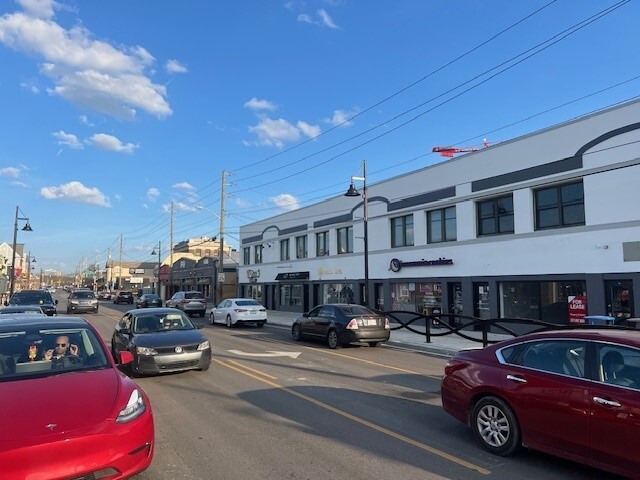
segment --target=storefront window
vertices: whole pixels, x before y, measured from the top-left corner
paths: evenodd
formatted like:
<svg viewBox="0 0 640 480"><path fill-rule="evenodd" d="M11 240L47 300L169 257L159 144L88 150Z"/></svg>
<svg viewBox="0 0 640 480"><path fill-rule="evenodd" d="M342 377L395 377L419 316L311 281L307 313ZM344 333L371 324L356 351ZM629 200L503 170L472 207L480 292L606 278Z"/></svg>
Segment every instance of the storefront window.
<svg viewBox="0 0 640 480"><path fill-rule="evenodd" d="M353 284L349 283L334 283L330 284L322 284L322 303L353 303L354 301Z"/></svg>
<svg viewBox="0 0 640 480"><path fill-rule="evenodd" d="M489 306L489 285L486 281L481 283L474 283L474 316L481 319L490 319Z"/></svg>
<svg viewBox="0 0 640 480"><path fill-rule="evenodd" d="M442 288L441 283L415 283L414 282L393 284L391 292L391 309L421 313L427 315L438 314L442 313Z"/></svg>
<svg viewBox="0 0 640 480"><path fill-rule="evenodd" d="M284 284L279 286L280 298L280 305L284 307L298 306L302 306L302 293L303 291L302 284Z"/></svg>
<svg viewBox="0 0 640 480"><path fill-rule="evenodd" d="M569 311L568 302L569 298L578 295L586 297L586 287L584 281L561 281L543 282L534 281L530 282L499 282L500 300L500 318L519 318L539 320L556 324L569 324Z"/></svg>
<svg viewBox="0 0 640 480"><path fill-rule="evenodd" d="M252 284L247 286L247 288L246 292L247 298L251 298L261 303L262 303L262 285L258 285Z"/></svg>

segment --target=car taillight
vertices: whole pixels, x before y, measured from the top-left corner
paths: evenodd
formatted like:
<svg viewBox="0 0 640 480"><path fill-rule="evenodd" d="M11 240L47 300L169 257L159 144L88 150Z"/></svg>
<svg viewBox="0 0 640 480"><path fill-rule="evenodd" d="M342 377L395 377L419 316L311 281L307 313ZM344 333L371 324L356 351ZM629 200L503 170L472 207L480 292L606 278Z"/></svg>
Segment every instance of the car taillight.
<svg viewBox="0 0 640 480"><path fill-rule="evenodd" d="M347 329L353 330L358 329L358 323L356 319L351 319L347 325L346 328Z"/></svg>
<svg viewBox="0 0 640 480"><path fill-rule="evenodd" d="M445 375L451 375L451 374L468 366L468 363L460 360L454 359L450 359L446 364L444 369Z"/></svg>
<svg viewBox="0 0 640 480"><path fill-rule="evenodd" d="M383 320L385 320L384 325L385 330L389 330L390 328L390 326L388 318L384 317L386 318Z"/></svg>
<svg viewBox="0 0 640 480"><path fill-rule="evenodd" d="M247 309L234 309L235 312L240 313L244 313L248 311Z"/></svg>
<svg viewBox="0 0 640 480"><path fill-rule="evenodd" d="M189 300L185 299L184 299L179 302L182 304L184 304L189 303Z"/></svg>

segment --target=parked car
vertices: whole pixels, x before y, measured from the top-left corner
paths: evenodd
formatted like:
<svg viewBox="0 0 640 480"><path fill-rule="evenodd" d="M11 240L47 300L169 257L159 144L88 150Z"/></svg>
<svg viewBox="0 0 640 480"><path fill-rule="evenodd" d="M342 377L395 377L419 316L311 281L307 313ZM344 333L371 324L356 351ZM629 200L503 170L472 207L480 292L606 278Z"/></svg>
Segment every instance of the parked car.
<svg viewBox="0 0 640 480"><path fill-rule="evenodd" d="M212 326L217 322L221 322L225 323L227 327L231 327L247 323L252 323L259 327L263 327L267 320L267 311L265 307L254 299L248 298L230 298L223 301L211 310L209 317L209 322Z"/></svg>
<svg viewBox="0 0 640 480"><path fill-rule="evenodd" d="M99 308L99 302L93 291L76 290L70 293L67 300L67 308L66 310L67 314L82 312L91 312L97 315Z"/></svg>
<svg viewBox="0 0 640 480"><path fill-rule="evenodd" d="M0 462L3 479L50 478L125 478L143 471L151 464L154 451L154 425L151 405L145 392L118 369L98 331L81 317L58 316L50 317L36 314L2 318L0 322L0 383L2 390L2 405L4 412L0 437ZM62 348L61 337L74 346L73 362L62 359L43 360L44 352ZM134 360L130 352L124 351L119 354L119 362L124 365Z"/></svg>
<svg viewBox="0 0 640 480"><path fill-rule="evenodd" d="M98 292L97 297L100 300L111 300L112 298L113 293L112 292L107 290L103 290L103 291Z"/></svg>
<svg viewBox="0 0 640 480"><path fill-rule="evenodd" d="M24 314L38 314L45 315L44 311L40 306L34 305L14 305L10 306L7 306L0 308L0 315L9 314L9 315Z"/></svg>
<svg viewBox="0 0 640 480"><path fill-rule="evenodd" d="M307 338L321 339L327 341L330 348L334 349L347 344L359 342L366 342L369 346L374 347L390 338L390 331L389 320L382 314L363 306L354 304L330 304L320 305L294 320L292 326L292 337L297 341Z"/></svg>
<svg viewBox="0 0 640 480"><path fill-rule="evenodd" d="M578 462L631 478L640 478L640 458L637 451L640 403L640 331L602 328L551 331L528 334L481 349L461 351L447 362L441 388L442 403L445 411L472 428L475 437L482 447L493 454L506 456L517 452L522 446Z"/></svg>
<svg viewBox="0 0 640 480"><path fill-rule="evenodd" d="M56 306L58 303L58 299L54 300L49 292L45 290L24 290L14 293L5 305L14 305L18 306L29 305L35 305L40 306L47 316L53 316L57 314L57 310Z"/></svg>
<svg viewBox="0 0 640 480"><path fill-rule="evenodd" d="M136 299L136 308L162 307L162 299L156 294L144 294Z"/></svg>
<svg viewBox="0 0 640 480"><path fill-rule="evenodd" d="M194 314L203 317L205 316L207 306L207 302L203 294L198 291L177 291L171 298L166 301L166 307L175 308L179 309L188 314Z"/></svg>
<svg viewBox="0 0 640 480"><path fill-rule="evenodd" d="M126 313L115 327L111 342L113 354L116 359L120 353L126 351L131 353L134 359L130 366L132 375L165 373L196 369L204 371L209 369L211 361L211 347L209 341L193 324L187 315L178 309L170 308L148 308L131 310Z"/></svg>
<svg viewBox="0 0 640 480"><path fill-rule="evenodd" d="M117 292L113 298L113 303L116 304L133 304L134 300L132 292L130 291L129 291L122 290Z"/></svg>

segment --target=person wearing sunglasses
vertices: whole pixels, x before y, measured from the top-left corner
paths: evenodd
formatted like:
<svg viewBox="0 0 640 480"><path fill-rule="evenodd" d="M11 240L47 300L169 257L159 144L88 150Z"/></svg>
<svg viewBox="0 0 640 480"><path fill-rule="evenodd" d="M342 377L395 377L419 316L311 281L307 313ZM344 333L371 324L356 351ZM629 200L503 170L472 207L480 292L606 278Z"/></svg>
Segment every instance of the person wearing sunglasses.
<svg viewBox="0 0 640 480"><path fill-rule="evenodd" d="M69 344L69 337L65 335L59 335L56 339L54 348L48 350L44 353L43 360L61 360L65 358L78 356L78 346L73 344Z"/></svg>

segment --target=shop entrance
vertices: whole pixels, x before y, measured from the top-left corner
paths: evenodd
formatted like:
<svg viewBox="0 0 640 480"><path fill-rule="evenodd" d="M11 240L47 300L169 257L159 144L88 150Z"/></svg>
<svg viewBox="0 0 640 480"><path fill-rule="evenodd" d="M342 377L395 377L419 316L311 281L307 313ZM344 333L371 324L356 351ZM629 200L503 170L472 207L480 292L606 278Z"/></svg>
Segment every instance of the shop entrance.
<svg viewBox="0 0 640 480"><path fill-rule="evenodd" d="M605 281L605 290L607 309L607 315L622 319L630 318L634 316L633 285L632 280L615 280L611 281Z"/></svg>

